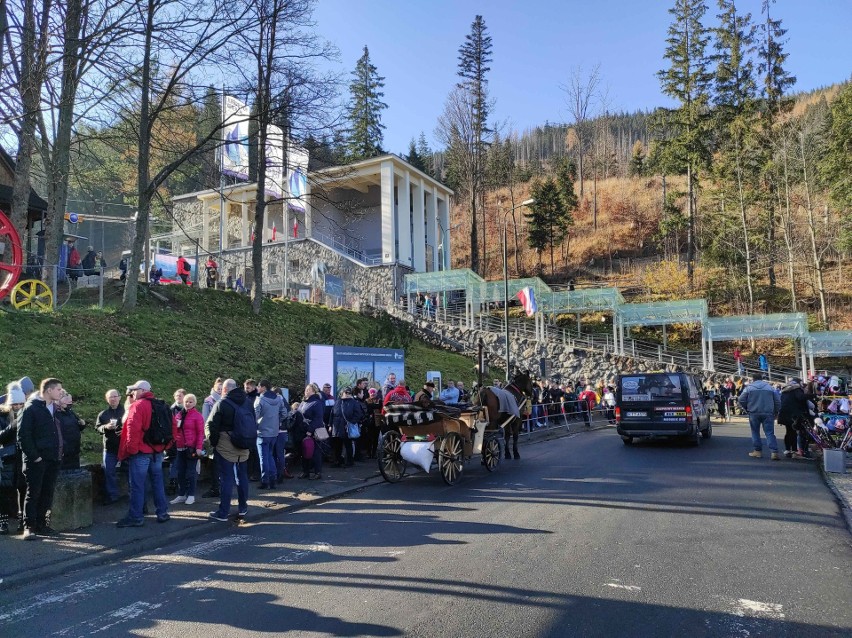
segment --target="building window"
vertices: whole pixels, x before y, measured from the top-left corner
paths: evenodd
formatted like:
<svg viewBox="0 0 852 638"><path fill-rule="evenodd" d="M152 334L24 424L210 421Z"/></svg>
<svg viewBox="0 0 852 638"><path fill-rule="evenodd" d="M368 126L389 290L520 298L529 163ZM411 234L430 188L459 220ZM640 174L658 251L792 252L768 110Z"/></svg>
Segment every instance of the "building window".
<svg viewBox="0 0 852 638"><path fill-rule="evenodd" d="M277 263L275 262L270 262L268 265L268 274L269 276L273 276L277 275Z"/></svg>

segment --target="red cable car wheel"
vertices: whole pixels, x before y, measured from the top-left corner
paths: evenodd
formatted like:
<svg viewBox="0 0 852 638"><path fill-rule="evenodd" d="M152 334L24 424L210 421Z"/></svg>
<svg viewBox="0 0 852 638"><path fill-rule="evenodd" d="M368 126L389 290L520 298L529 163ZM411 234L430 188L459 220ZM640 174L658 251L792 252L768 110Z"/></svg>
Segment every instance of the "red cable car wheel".
<svg viewBox="0 0 852 638"><path fill-rule="evenodd" d="M9 219L4 213L0 210L0 244L4 248L0 255L0 299L6 297L16 285L21 275L24 262L23 251L19 235ZM8 252L11 247L11 253Z"/></svg>

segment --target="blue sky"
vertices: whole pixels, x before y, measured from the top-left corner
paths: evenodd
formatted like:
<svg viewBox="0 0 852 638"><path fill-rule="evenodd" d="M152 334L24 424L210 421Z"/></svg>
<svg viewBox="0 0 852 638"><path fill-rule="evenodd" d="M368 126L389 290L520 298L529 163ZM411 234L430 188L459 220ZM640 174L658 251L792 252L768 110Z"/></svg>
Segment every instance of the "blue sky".
<svg viewBox="0 0 852 638"><path fill-rule="evenodd" d="M493 119L519 131L546 122L567 121L563 92L559 88L573 66L580 65L587 69L599 63L604 84L608 87L613 111L646 109L667 103L654 73L664 67L663 54L671 0L528 0L524 2L504 0L319 0L315 16L319 32L340 49L340 62L334 67L348 76L366 43L379 73L385 77L385 149L394 152L407 151L409 139L424 131L433 146L436 122L447 94L456 81L457 52L476 14L482 14L493 40L493 59L489 81L491 96L496 99ZM787 29L788 70L797 76L796 90L808 90L852 77L852 0L778 0L773 10ZM741 9L759 17L761 0L740 0ZM715 22L716 0L708 0L708 22Z"/></svg>

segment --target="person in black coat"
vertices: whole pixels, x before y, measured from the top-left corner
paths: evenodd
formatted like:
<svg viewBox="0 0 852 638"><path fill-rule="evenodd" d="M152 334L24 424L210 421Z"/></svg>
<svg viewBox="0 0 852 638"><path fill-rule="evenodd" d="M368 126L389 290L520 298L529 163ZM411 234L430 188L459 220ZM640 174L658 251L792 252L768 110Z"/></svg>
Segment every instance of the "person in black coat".
<svg viewBox="0 0 852 638"><path fill-rule="evenodd" d="M800 456L805 457L809 456L809 443L805 425L809 420L808 400L801 379L795 378L781 389L781 405L778 417L778 423L785 426L785 432L784 441L785 449L784 456L791 459L796 450Z"/></svg>
<svg viewBox="0 0 852 638"><path fill-rule="evenodd" d="M332 411L332 426L334 467L341 467L344 463L348 467L353 466L354 451L353 446L355 441L349 436L348 424L352 423L360 426L364 418L364 410L360 402L353 397L351 389L347 387L342 390L339 398Z"/></svg>
<svg viewBox="0 0 852 638"><path fill-rule="evenodd" d="M17 384L9 384L6 395L6 400L0 407L0 534L9 534L9 520L17 518L19 522L17 534L23 534L23 527L21 514L23 507L24 482L21 473L21 452L16 444L17 430L17 418L25 402L24 393Z"/></svg>
<svg viewBox="0 0 852 638"><path fill-rule="evenodd" d="M73 399L69 393L65 392L60 399L55 415L61 429L63 441L63 451L60 468L61 471L74 470L80 469L80 461L82 432L85 428L85 421L78 416L72 409Z"/></svg>
<svg viewBox="0 0 852 638"><path fill-rule="evenodd" d="M63 444L60 427L53 415L63 391L61 380L49 378L41 382L40 391L29 398L19 418L17 440L22 452L23 472L26 482L26 491L24 511L24 540L34 540L38 534L55 535L56 533L47 523L47 516L52 507L54 493L61 462Z"/></svg>

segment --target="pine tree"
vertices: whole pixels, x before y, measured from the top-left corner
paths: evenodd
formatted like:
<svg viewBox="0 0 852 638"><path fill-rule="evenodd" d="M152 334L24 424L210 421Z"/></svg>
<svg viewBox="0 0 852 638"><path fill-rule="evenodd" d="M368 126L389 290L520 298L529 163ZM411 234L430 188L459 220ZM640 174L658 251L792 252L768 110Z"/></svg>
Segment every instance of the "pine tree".
<svg viewBox="0 0 852 638"><path fill-rule="evenodd" d="M417 143L417 152L424 165L423 171L434 178L438 179L434 166L433 152L429 145L424 132L421 131Z"/></svg>
<svg viewBox="0 0 852 638"><path fill-rule="evenodd" d="M715 92L714 96L718 154L714 169L718 182L718 200L723 211L737 211L740 222L740 241L733 244L743 253L739 263L744 264L750 314L754 312L753 267L754 257L753 220L752 209L758 199L758 167L761 163L760 149L756 139L757 123L757 89L751 57L755 48L756 27L752 24L751 15L738 13L735 0L719 0L720 25L715 31Z"/></svg>
<svg viewBox="0 0 852 638"><path fill-rule="evenodd" d="M419 170L426 172L426 167L422 157L419 153L415 139L411 138L409 145L409 150L405 157L407 162Z"/></svg>
<svg viewBox="0 0 852 638"><path fill-rule="evenodd" d="M773 180L773 172L771 168L771 150L774 126L779 114L790 109L792 101L785 98L786 92L796 83L796 78L788 73L784 68L788 55L783 48L786 31L781 25L781 20L771 18L770 9L775 0L762 0L762 13L766 15L761 30L761 42L758 52L759 63L758 67L763 79L762 95L764 99L763 142L765 161L764 204L766 212L769 263L768 274L770 286L775 286L776 280L774 263L775 245L775 207L777 199L777 186Z"/></svg>
<svg viewBox="0 0 852 638"><path fill-rule="evenodd" d="M665 57L672 65L666 70L661 70L658 74L663 92L680 103L678 109L668 110L674 130L674 137L663 141L666 152L687 174L687 272L691 288L694 284L696 209L695 193L698 171L709 161L707 140L709 88L712 77L707 68L708 62L705 52L709 39L708 33L701 21L708 7L700 0L675 0L675 6L668 11L673 17L668 33Z"/></svg>
<svg viewBox="0 0 852 638"><path fill-rule="evenodd" d="M629 174L632 176L640 176L643 174L645 158L644 146L641 140L637 140L634 144L632 150L629 168Z"/></svg>
<svg viewBox="0 0 852 638"><path fill-rule="evenodd" d="M384 97L383 87L385 78L379 75L376 66L372 64L367 46L364 46L363 54L356 63L356 67L352 74L353 80L350 84L350 100L347 118L349 123L347 147L350 160L356 160L374 157L382 153L383 131L385 127L381 121L381 114L388 106L380 99Z"/></svg>
<svg viewBox="0 0 852 638"><path fill-rule="evenodd" d="M490 133L487 123L490 107L487 88L487 74L490 70L489 64L492 60L492 40L482 16L477 14L472 24L470 32L459 49L458 64L458 75L462 78L457 87L469 94L468 100L471 112L472 140L470 167L467 192L469 200L470 216L471 267L476 272L479 268L479 262L477 210L481 198L485 169L485 154L487 138ZM486 255L485 239L486 235L485 218L483 210L482 229L482 258Z"/></svg>
<svg viewBox="0 0 852 638"><path fill-rule="evenodd" d="M542 181L537 181L532 187L530 193L534 203L529 206L530 212L525 214L528 221L528 244L537 252L540 272L542 268L541 259L543 251L549 247L551 266L551 276L555 273L554 248L564 240L569 225L573 224L573 219L567 211L560 187L553 178L548 178ZM570 190L573 195L573 183Z"/></svg>
<svg viewBox="0 0 852 638"><path fill-rule="evenodd" d="M828 119L826 134L827 139L826 150L820 162L820 173L823 183L827 186L831 203L841 215L842 225L840 239L840 247L845 250L852 248L852 84L847 84L832 103Z"/></svg>

